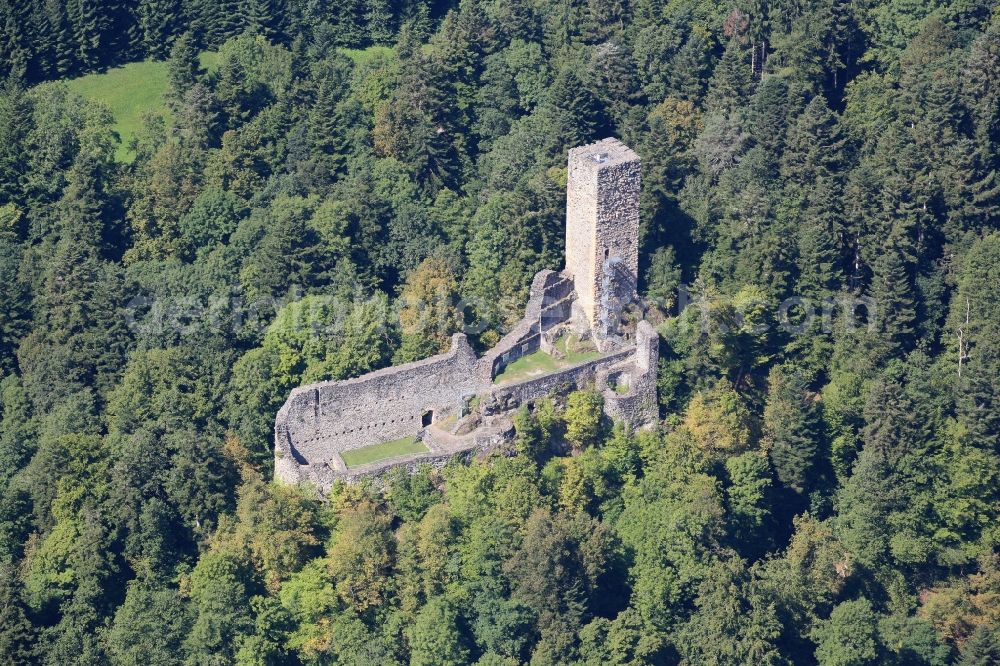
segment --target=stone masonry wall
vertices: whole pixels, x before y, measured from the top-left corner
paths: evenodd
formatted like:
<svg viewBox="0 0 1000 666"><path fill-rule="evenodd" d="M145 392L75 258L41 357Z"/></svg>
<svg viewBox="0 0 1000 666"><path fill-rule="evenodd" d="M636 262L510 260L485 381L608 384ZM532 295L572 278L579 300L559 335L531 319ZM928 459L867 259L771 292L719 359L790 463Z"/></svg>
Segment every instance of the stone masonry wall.
<svg viewBox="0 0 1000 666"><path fill-rule="evenodd" d="M602 393L605 403L604 412L611 418L625 421L634 427L651 424L659 418L656 388L656 375L659 352L659 335L647 321L641 321L636 328L636 346L533 379L494 387L482 399L482 408L485 415L505 413L516 409L528 402L557 393L565 393L580 388L593 387ZM609 377L628 376L628 391L620 394L609 382Z"/></svg>
<svg viewBox="0 0 1000 666"><path fill-rule="evenodd" d="M354 470L337 470L330 462L331 454L421 431L419 414L427 407L452 413L461 408L465 398L477 389L482 413L488 417L506 414L529 402L554 394L564 394L579 388L593 387L603 394L605 413L611 418L624 421L637 428L652 423L657 419L656 370L658 354L658 336L652 326L643 320L637 327L636 346L533 379L497 386L462 382L468 374L471 350L462 336L456 336L450 353L420 362L383 370L355 379L298 388L279 413L276 425L275 477L284 483L311 482L322 490L329 488L335 479L347 480L381 474L386 468L400 465L441 464L455 454L430 454L416 455ZM331 401L339 399L340 413L386 413L387 425L355 420L356 428L335 419ZM622 375L628 375L629 390L622 394L608 380L619 380ZM372 404L377 394L388 389L392 396L379 405ZM392 381L395 371L402 371L399 384ZM486 445L476 441L475 449L480 450ZM318 387L321 402L314 401Z"/></svg>
<svg viewBox="0 0 1000 666"><path fill-rule="evenodd" d="M567 188L566 236L565 244L566 270L576 284L577 300L589 321L594 322L595 294L593 289L587 287L593 285L596 279L596 268L594 263L596 235L595 230L597 215L597 168L585 147L569 150Z"/></svg>
<svg viewBox="0 0 1000 666"><path fill-rule="evenodd" d="M659 415L656 380L657 366L659 355L659 335L648 321L641 321L636 328L636 347L633 354L623 363L608 367L606 371L598 376L598 385L602 385L605 402L605 413L612 419L623 421L637 427L654 423ZM616 382L621 380L622 374L628 378L628 391L621 393L614 389Z"/></svg>
<svg viewBox="0 0 1000 666"><path fill-rule="evenodd" d="M614 353L535 378L516 383L500 385L492 389L481 404L485 414L502 413L519 408L523 404L556 393L563 393L588 386L593 387L600 370L629 358L634 354L632 349Z"/></svg>
<svg viewBox="0 0 1000 666"><path fill-rule="evenodd" d="M276 475L297 477L301 465L321 465L330 461L332 454L416 434L423 428L422 415L431 410L435 419L460 413L465 399L480 392L483 388L475 373L476 356L463 334L455 334L450 352L419 361L376 371L357 378L333 382L323 382L296 388L279 412L276 421Z"/></svg>
<svg viewBox="0 0 1000 666"><path fill-rule="evenodd" d="M396 465L440 464L467 450L486 450L494 445L484 432L446 452L432 446L431 451L348 471L338 454L350 450L427 431L425 420L433 413L433 420L460 415L471 397L479 396L479 409L489 423L504 421L509 411L544 396L591 385L604 395L606 414L638 427L655 421L658 414L656 394L657 333L648 322L638 322L634 343L598 326L606 312L611 323L617 310L609 303L633 299L638 266L640 157L615 138L570 150L568 167L565 271L542 271L534 277L524 318L492 349L478 360L463 334L453 336L450 352L408 364L387 368L349 380L311 384L294 389L277 416L275 426L275 479L287 483L310 482L322 490L330 487L335 479L377 475ZM592 332L605 356L523 382L495 386L492 379L512 361L539 349L543 333L566 322L582 336ZM603 297L606 287L614 291L615 299Z"/></svg>
<svg viewBox="0 0 1000 666"><path fill-rule="evenodd" d="M479 360L476 371L482 383L489 384L509 364L524 355L532 353L540 348L540 334L569 319L573 294L573 282L562 274L549 270L544 270L536 274L531 286L524 316L515 327Z"/></svg>

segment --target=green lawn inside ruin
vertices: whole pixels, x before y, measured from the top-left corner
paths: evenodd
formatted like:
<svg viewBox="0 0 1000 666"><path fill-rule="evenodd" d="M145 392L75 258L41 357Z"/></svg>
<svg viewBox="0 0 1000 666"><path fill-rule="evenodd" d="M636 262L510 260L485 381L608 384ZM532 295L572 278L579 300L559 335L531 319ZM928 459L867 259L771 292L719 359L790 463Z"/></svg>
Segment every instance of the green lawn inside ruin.
<svg viewBox="0 0 1000 666"><path fill-rule="evenodd" d="M522 357L511 363L494 380L494 384L517 382L545 375L573 365L598 358L601 354L592 347L584 350L575 350L577 343L575 336L565 335L555 342L555 347L564 355L562 359L554 357L540 350Z"/></svg>
<svg viewBox="0 0 1000 666"><path fill-rule="evenodd" d="M413 435L406 437L343 452L341 456L346 466L352 468L406 455L428 452L428 448Z"/></svg>

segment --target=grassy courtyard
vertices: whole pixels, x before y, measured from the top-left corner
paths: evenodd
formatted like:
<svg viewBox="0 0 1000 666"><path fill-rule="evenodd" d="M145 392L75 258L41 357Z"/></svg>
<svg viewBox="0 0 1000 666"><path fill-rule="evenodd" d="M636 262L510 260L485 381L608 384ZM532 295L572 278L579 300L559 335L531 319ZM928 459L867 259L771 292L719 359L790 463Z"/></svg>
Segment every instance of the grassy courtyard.
<svg viewBox="0 0 1000 666"><path fill-rule="evenodd" d="M494 380L494 384L516 382L541 376L583 362L596 359L600 356L599 352L591 346L581 346L576 336L565 335L555 342L555 347L562 354L562 358L557 358L540 350L522 357L511 363Z"/></svg>
<svg viewBox="0 0 1000 666"><path fill-rule="evenodd" d="M100 102L109 107L115 119L115 128L122 140L116 154L118 161L131 161L134 156L127 146L141 127L143 116L148 113L168 114L163 97L168 88L167 62L147 60L128 64L100 73L90 74L66 82L69 89L87 99ZM201 65L211 71L216 67L217 53L205 52L200 55Z"/></svg>
<svg viewBox="0 0 1000 666"><path fill-rule="evenodd" d="M340 455L348 468L352 468L401 456L427 452L428 448L414 436L410 436L402 438L347 451Z"/></svg>

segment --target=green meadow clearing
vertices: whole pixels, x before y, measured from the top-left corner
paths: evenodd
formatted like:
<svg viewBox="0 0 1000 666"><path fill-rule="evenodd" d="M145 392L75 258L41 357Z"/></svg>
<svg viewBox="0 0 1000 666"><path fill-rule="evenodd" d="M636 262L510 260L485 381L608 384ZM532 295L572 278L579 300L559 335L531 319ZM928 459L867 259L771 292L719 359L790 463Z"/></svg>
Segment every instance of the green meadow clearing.
<svg viewBox="0 0 1000 666"><path fill-rule="evenodd" d="M119 161L130 161L134 156L128 145L141 127L143 115L150 113L169 114L164 102L164 95L168 88L167 62L149 60L131 63L100 73L91 74L67 81L69 89L87 99L103 103L109 107L116 121L115 129L122 139L116 155ZM200 57L202 66L211 71L216 67L218 54L214 52L203 52Z"/></svg>
<svg viewBox="0 0 1000 666"><path fill-rule="evenodd" d="M149 113L159 113L168 118L169 112L164 103L164 95L168 88L167 62L148 60L128 64L100 73L89 74L66 82L70 90L88 99L100 102L109 107L115 119L115 129L122 140L116 154L117 159L124 162L131 161L135 156L128 146L140 129L143 116ZM363 49L340 49L357 65L364 65L379 57L388 57L394 52L391 47L374 46ZM210 71L214 71L218 63L218 53L206 51L200 54L201 66Z"/></svg>

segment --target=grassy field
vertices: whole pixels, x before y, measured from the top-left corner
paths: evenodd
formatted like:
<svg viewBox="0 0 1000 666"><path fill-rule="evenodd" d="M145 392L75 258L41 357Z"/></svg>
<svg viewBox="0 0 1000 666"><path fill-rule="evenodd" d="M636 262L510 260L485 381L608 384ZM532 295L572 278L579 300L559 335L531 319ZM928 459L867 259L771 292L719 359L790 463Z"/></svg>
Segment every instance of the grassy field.
<svg viewBox="0 0 1000 666"><path fill-rule="evenodd" d="M101 102L109 107L116 121L115 128L122 140L116 154L118 161L131 161L135 156L128 147L131 140L141 127L143 116L148 113L158 113L169 116L163 97L168 88L167 62L150 60L127 64L101 73L91 74L67 81L70 90L88 99ZM340 49L358 65L364 65L379 57L393 57L394 51L391 47L374 46L363 49ZM200 56L202 66L210 71L216 70L219 55L215 52L203 52Z"/></svg>
<svg viewBox="0 0 1000 666"><path fill-rule="evenodd" d="M348 468L352 468L400 456L428 452L427 447L414 436L409 436L403 438L348 451L341 454L342 459Z"/></svg>
<svg viewBox="0 0 1000 666"><path fill-rule="evenodd" d="M556 358L540 350L522 357L511 363L494 379L494 383L516 382L544 375L569 366L598 358L600 354L595 349L576 350L577 341L575 337L566 335L559 339L554 346L563 354L563 358Z"/></svg>
<svg viewBox="0 0 1000 666"><path fill-rule="evenodd" d="M88 99L101 102L109 107L116 121L115 129L119 133L122 142L118 149L116 157L121 161L130 161L134 156L127 146L140 128L144 114L154 112L169 115L162 98L168 87L167 63L160 61L141 61L115 68L103 73L91 74L67 81L67 86L73 91ZM205 52L200 55L202 66L210 70L216 67L217 53Z"/></svg>

